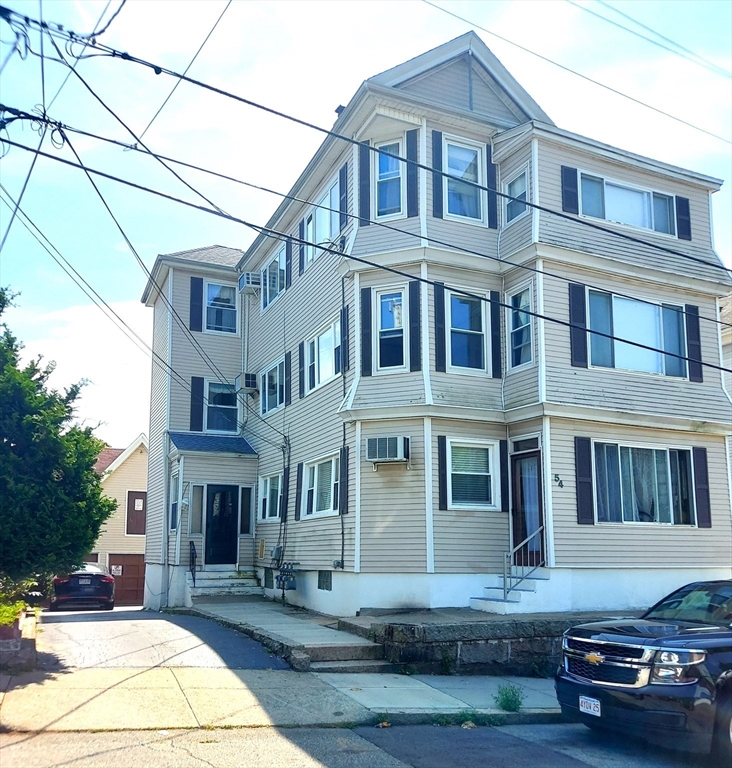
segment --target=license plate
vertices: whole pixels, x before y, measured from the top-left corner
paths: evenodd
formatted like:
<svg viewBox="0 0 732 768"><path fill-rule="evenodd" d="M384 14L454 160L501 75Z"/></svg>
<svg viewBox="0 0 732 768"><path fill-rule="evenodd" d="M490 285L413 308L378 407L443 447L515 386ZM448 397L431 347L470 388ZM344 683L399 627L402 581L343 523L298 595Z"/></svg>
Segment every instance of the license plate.
<svg viewBox="0 0 732 768"><path fill-rule="evenodd" d="M598 699L583 696L579 696L579 710L584 713L599 717L601 716L601 703Z"/></svg>
<svg viewBox="0 0 732 768"><path fill-rule="evenodd" d="M87 585L91 584L91 579L87 578L80 578L78 583L81 585Z"/></svg>

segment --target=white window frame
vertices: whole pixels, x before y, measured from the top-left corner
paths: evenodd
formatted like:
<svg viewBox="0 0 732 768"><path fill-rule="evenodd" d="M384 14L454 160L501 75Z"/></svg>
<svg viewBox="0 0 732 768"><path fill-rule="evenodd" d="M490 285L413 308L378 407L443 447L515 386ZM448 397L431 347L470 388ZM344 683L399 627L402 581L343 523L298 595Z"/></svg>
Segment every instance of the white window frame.
<svg viewBox="0 0 732 768"><path fill-rule="evenodd" d="M302 481L300 519L312 519L339 515L340 470L339 463L339 456L337 453L322 457L304 464ZM330 508L319 511L315 509L318 481L318 467L329 462L331 466L331 481L330 485L331 501ZM308 512L310 487L310 471L314 469L313 504L312 512Z"/></svg>
<svg viewBox="0 0 732 768"><path fill-rule="evenodd" d="M454 373L491 376L491 349L490 314L487 308L487 301L479 294L473 294L479 298L474 299L473 296L466 296L458 291L445 290L445 319L447 370ZM480 301L482 325L484 364L482 368L455 365L452 361L452 303L451 299L453 295L458 298ZM463 330L458 332L471 333Z"/></svg>
<svg viewBox="0 0 732 768"><path fill-rule="evenodd" d="M397 212L380 215L378 211L379 162L381 155L377 152L371 152L372 158L372 176L373 180L372 191L372 209L374 213L374 218L383 221L402 218L406 217L406 167L403 161L399 160L397 163L399 170L400 208ZM375 149L397 144L398 148L397 153L399 157L404 157L404 137L400 137L385 141L381 141L374 145Z"/></svg>
<svg viewBox="0 0 732 768"><path fill-rule="evenodd" d="M337 174L324 188L318 199L317 205L312 207L305 216L304 239L313 245L305 245L304 269L308 268L324 251L321 246L332 247L340 232L340 180ZM318 215L328 217L329 231L327 238L323 238L318 231ZM332 210L322 210L326 208Z"/></svg>
<svg viewBox="0 0 732 768"><path fill-rule="evenodd" d="M340 317L306 341L304 346L305 356L305 392L308 393L316 390L338 377L342 371L342 361L341 338ZM320 361L320 340L329 333L333 336L333 374L326 378L321 378ZM311 387L310 372L314 366L314 383Z"/></svg>
<svg viewBox="0 0 732 768"><path fill-rule="evenodd" d="M239 434L239 424L241 420L239 397L237 393L235 384L228 382L222 382L216 379L204 379L205 392L204 407L204 432L219 435L234 435ZM211 385L224 385L231 386L236 402L236 428L233 430L217 430L210 428L208 422L209 418L208 407L217 407L230 408L230 406L210 406L210 389Z"/></svg>
<svg viewBox="0 0 732 768"><path fill-rule="evenodd" d="M180 496L180 476L179 469L177 468L169 475L168 492L168 502L167 509L168 515L167 524L170 531L177 531L180 524L181 511L179 502ZM173 509L175 504L175 526L172 525Z"/></svg>
<svg viewBox="0 0 732 768"><path fill-rule="evenodd" d="M448 172L449 164L449 145L478 151L478 177L477 184L484 187L486 183L486 170L485 145L479 142L465 138L451 135L443 134L443 173L442 179L443 189L443 218L471 224L485 226L487 213L487 192L483 189L477 190L480 207L480 217L476 218L450 212L449 205L448 183L450 177Z"/></svg>
<svg viewBox="0 0 732 768"><path fill-rule="evenodd" d="M266 416L284 407L286 398L286 394L285 390L286 384L285 357L281 357L273 363L260 371L258 374L260 402L260 411L262 416ZM277 379L278 402L273 408L267 408L267 379L270 372L277 371ZM280 403L279 399L279 392L282 391L282 399ZM282 381L279 380L280 371L282 376Z"/></svg>
<svg viewBox="0 0 732 768"><path fill-rule="evenodd" d="M203 303L203 332L209 334L218 335L226 337L239 337L239 300L238 285L220 281L210 280L204 280ZM233 307L234 315L234 331L217 330L208 326L208 310L209 306L208 295L209 286L213 286L231 288L234 292L234 303Z"/></svg>
<svg viewBox="0 0 732 768"><path fill-rule="evenodd" d="M407 286L403 285L377 288L373 292L372 327L372 350L375 374L399 373L410 370L408 357L409 349L409 314ZM379 351L381 311L380 298L383 294L401 293L402 299L402 328L403 364L399 366L391 366L381 367Z"/></svg>
<svg viewBox="0 0 732 768"><path fill-rule="evenodd" d="M528 205L530 193L529 183L530 179L529 174L529 165L527 163L520 169L507 179L507 180L502 186L502 190L504 194L509 195L509 187L524 174L526 184L524 210L509 220L508 212L509 204L513 202L506 197L503 198L503 213L504 227L507 227L520 220L529 214L531 210Z"/></svg>
<svg viewBox="0 0 732 768"><path fill-rule="evenodd" d="M592 438L592 476L594 521L596 525L607 526L638 526L642 527L682 529L698 528L698 523L695 486L695 471L693 455L693 446L673 444L668 445L657 445L639 442L621 441L614 438ZM690 490L691 512L694 522L689 524L669 522L651 521L600 521L598 515L598 505L599 501L597 489L596 456L596 443L615 445L619 448L634 448L658 451L665 451L667 458L667 475L670 503L672 499L671 492L671 482L669 450L685 451L690 454L689 466L690 470ZM621 476L621 519L622 517L622 497L623 485ZM670 509L672 519L673 517L673 508ZM623 472L621 464L618 472Z"/></svg>
<svg viewBox="0 0 732 768"><path fill-rule="evenodd" d="M447 438L447 455L446 457L448 509L453 510L501 510L500 484L500 442L496 440L481 440L457 438ZM470 504L463 502L453 502L452 494L452 453L453 447L464 447L484 448L489 450L490 481L492 500L490 504Z"/></svg>
<svg viewBox="0 0 732 768"><path fill-rule="evenodd" d="M684 305L660 303L656 300L651 298L636 298L621 296L610 291L604 291L588 288L586 290L586 309L587 327L591 332L590 293L605 293L611 297L611 307L614 319L615 309L614 299L616 298L628 301L636 301L640 304L654 306L659 312L659 330L660 344L659 349L664 350L665 343L662 311L664 307L678 311L680 315L680 321L684 344L681 353L684 357L688 357L688 343L684 311ZM632 369L620 367L615 364L615 350L613 350L613 366L596 365L592 363L592 348L593 334L588 332L588 368L600 371L618 371L624 374L634 374L656 378L661 377L665 380L689 381L689 361L684 359L680 361L685 366L685 374L681 376L676 376L666 373L666 364L665 355L674 353L662 351L658 353L661 358L662 371L650 371L639 369ZM613 347L620 342L609 340ZM648 342L648 346L654 345ZM613 336L617 335L614 331Z"/></svg>
<svg viewBox="0 0 732 768"><path fill-rule="evenodd" d="M513 332L519 329L514 329L512 324L513 306L513 298L527 290L529 291L529 311L534 312L533 284L529 282L515 287L505 293L505 302L508 306L506 310L507 317L506 322L507 346L506 344L507 356L507 373L527 368L535 364L535 348L534 319L533 315L529 315L529 320L531 359L517 365L513 366L513 351L512 340Z"/></svg>
<svg viewBox="0 0 732 768"><path fill-rule="evenodd" d="M284 244L266 263L260 272L261 278L261 285L260 289L261 297L261 309L264 311L275 302L277 298L285 292L286 288L286 247ZM278 266L278 289L272 298L269 294L269 288L267 276L270 266L276 262ZM279 288L279 282L281 278L282 284Z"/></svg>
<svg viewBox="0 0 732 768"><path fill-rule="evenodd" d="M606 221L617 226L626 227L634 231L652 232L657 235L673 239L678 239L678 223L676 213L676 196L669 192L628 182L605 176L600 173L578 168L578 200L580 216L597 221ZM583 196L582 192L583 176L587 176L601 181L603 188L603 208L605 208L605 185L609 184L636 192L647 193L650 197L650 227L645 227L609 219L606 215L602 217L597 217L583 211ZM674 232L669 233L654 229L654 211L653 198L654 194L671 199L671 209Z"/></svg>
<svg viewBox="0 0 732 768"><path fill-rule="evenodd" d="M283 475L281 472L259 477L259 498L257 506L257 522L262 523L266 523L272 521L279 521L280 517L280 509L283 490L282 484ZM271 489L271 483L274 478L278 478L279 485L276 506L277 508L275 514L271 514L271 510L267 509L266 517L264 516L265 506L265 501L269 502L269 497Z"/></svg>

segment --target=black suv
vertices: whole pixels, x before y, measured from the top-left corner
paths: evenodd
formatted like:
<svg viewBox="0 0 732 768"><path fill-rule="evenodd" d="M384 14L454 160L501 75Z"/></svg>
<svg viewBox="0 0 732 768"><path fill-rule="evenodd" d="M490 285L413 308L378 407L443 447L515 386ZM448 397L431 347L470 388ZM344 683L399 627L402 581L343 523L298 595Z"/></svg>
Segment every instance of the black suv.
<svg viewBox="0 0 732 768"><path fill-rule="evenodd" d="M663 599L638 619L620 619L584 624L568 629L563 638L562 664L555 677L556 692L563 714L590 727L618 730L670 748L703 753L715 750L721 765L732 765L732 581L709 581L689 584Z"/></svg>

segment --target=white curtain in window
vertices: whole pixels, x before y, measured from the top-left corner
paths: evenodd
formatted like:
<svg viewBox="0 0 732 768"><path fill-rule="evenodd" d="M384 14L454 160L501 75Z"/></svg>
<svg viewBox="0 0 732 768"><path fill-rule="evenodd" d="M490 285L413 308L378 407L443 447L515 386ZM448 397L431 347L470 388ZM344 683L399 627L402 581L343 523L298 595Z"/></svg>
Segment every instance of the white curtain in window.
<svg viewBox="0 0 732 768"><path fill-rule="evenodd" d="M318 464L316 498L316 511L326 511L332 508L331 500L332 480L332 462L329 461Z"/></svg>
<svg viewBox="0 0 732 768"><path fill-rule="evenodd" d="M613 300L613 332L615 337L629 340L657 349L661 349L661 334L659 310L657 306L615 296ZM661 353L615 341L615 367L623 369L659 373L663 371Z"/></svg>
<svg viewBox="0 0 732 768"><path fill-rule="evenodd" d="M605 217L610 220L638 227L651 228L651 202L649 193L616 185L605 182Z"/></svg>

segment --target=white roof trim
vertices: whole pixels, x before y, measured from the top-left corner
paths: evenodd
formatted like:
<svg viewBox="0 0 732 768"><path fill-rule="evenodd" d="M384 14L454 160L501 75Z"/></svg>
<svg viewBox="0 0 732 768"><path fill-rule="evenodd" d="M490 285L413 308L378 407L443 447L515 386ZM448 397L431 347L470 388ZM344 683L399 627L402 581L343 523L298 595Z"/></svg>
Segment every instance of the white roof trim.
<svg viewBox="0 0 732 768"><path fill-rule="evenodd" d="M145 450L148 451L148 441L145 434L141 433L138 437L134 439L122 454L121 454L104 470L101 481L102 483L128 459L140 446L144 446Z"/></svg>

